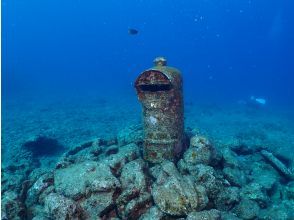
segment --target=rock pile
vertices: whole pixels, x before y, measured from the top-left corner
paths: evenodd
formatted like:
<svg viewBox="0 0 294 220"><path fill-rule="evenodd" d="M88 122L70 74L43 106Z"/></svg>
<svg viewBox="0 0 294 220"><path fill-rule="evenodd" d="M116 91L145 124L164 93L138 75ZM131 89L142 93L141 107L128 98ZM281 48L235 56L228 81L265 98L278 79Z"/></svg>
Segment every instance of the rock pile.
<svg viewBox="0 0 294 220"><path fill-rule="evenodd" d="M220 146L216 149L206 137L198 135L191 136L190 146L177 163L166 161L156 165L148 164L141 157L142 130L138 127L132 127L119 134L117 140L105 141L99 139L84 144L66 152L53 170L28 169L15 167L13 171L11 167L3 170L2 195L2 219L32 219L36 220L63 219L138 219L142 220L153 219L186 219L190 220L207 219L211 220L224 219L294 219L294 184L291 171L286 165L272 154L264 149L243 154L237 146ZM15 183L9 181L11 177L17 178ZM21 169L28 172L24 175L20 175Z"/></svg>

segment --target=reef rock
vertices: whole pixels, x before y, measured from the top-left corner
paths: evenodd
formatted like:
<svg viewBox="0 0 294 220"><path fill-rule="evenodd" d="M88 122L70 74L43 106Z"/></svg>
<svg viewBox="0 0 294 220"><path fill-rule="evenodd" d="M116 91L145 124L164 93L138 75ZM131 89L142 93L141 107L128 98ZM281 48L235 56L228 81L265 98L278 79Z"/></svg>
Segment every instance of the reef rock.
<svg viewBox="0 0 294 220"><path fill-rule="evenodd" d="M192 147L201 148L206 146L211 145L209 141L206 137L198 135L194 135L196 136L191 137L190 142L190 147Z"/></svg>
<svg viewBox="0 0 294 220"><path fill-rule="evenodd" d="M138 159L126 164L123 168L120 179L123 191L117 200L118 211L120 216L124 219L136 219L143 213L151 206L151 196L147 189L147 182L145 173L146 165L142 159Z"/></svg>
<svg viewBox="0 0 294 220"><path fill-rule="evenodd" d="M215 199L215 204L217 209L223 211L228 211L232 209L235 205L239 203L241 197L240 196L240 189L237 187L225 187L218 195L216 201Z"/></svg>
<svg viewBox="0 0 294 220"><path fill-rule="evenodd" d="M124 190L129 189L136 190L140 192L144 192L146 189L147 185L146 180L145 171L147 167L145 163L142 159L138 159L128 163L123 167L120 179L122 187Z"/></svg>
<svg viewBox="0 0 294 220"><path fill-rule="evenodd" d="M0 196L2 196L1 205L1 214L3 220L5 216L7 220L8 219L15 219L17 220L24 219L25 215L25 207L16 193L12 191L7 191Z"/></svg>
<svg viewBox="0 0 294 220"><path fill-rule="evenodd" d="M64 197L64 196L54 193L50 193L45 200L45 210L48 215L52 218L54 219L65 220L71 219L72 220L76 220L81 219L82 214L82 210L79 205L72 200Z"/></svg>
<svg viewBox="0 0 294 220"><path fill-rule="evenodd" d="M193 211L197 211L203 209L207 205L208 201L204 188L200 186L196 186L192 177L190 176L182 176L177 169L173 163L169 161L164 161L161 165L161 172L152 187L152 194L155 204L164 212L171 215L185 215Z"/></svg>
<svg viewBox="0 0 294 220"><path fill-rule="evenodd" d="M128 197L128 200L122 200L122 197L118 198L117 202L118 210L119 214L122 219L137 219L144 213L152 206L152 198L150 194L148 193L143 193L139 195L130 195L130 197Z"/></svg>
<svg viewBox="0 0 294 220"><path fill-rule="evenodd" d="M195 166L195 170L192 172L193 171L189 171L192 173L197 185L200 185L204 187L207 193L208 197L214 199L216 198L218 193L222 190L223 186L223 183L219 176L217 174L213 167L200 164Z"/></svg>
<svg viewBox="0 0 294 220"><path fill-rule="evenodd" d="M265 208L269 202L269 198L267 195L266 189L259 184L257 183L251 183L242 188L241 193L241 197L243 198L247 198L251 200L256 201L259 205L260 207Z"/></svg>
<svg viewBox="0 0 294 220"><path fill-rule="evenodd" d="M246 184L247 181L245 175L243 171L237 168L225 167L223 170L224 175L227 180L229 181L232 186L236 186L240 187Z"/></svg>
<svg viewBox="0 0 294 220"><path fill-rule="evenodd" d="M292 200L294 201L294 181L292 181L288 183L285 190L286 191L286 195L285 196L287 199Z"/></svg>
<svg viewBox="0 0 294 220"><path fill-rule="evenodd" d="M210 209L212 210L208 210L197 212L193 212L189 213L189 214L186 219L187 220L206 220L204 219L211 220L220 220L221 218L221 212L215 209Z"/></svg>
<svg viewBox="0 0 294 220"><path fill-rule="evenodd" d="M27 193L26 200L26 206L29 207L34 204L34 203L39 202L38 199L41 193L45 191L49 186L53 185L54 180L53 178L53 174L49 172L41 176L30 188Z"/></svg>
<svg viewBox="0 0 294 220"><path fill-rule="evenodd" d="M294 174L291 169L290 169L276 157L270 152L266 151L267 150L262 150L261 153L264 158L282 175L291 180L294 180Z"/></svg>
<svg viewBox="0 0 294 220"><path fill-rule="evenodd" d="M113 209L114 209L113 192L100 192L96 194L93 194L89 197L85 199L85 198L80 201L80 204L84 211L84 215L85 219L97 219L98 217L102 217L107 214Z"/></svg>
<svg viewBox="0 0 294 220"><path fill-rule="evenodd" d="M229 148L225 148L222 150L223 160L223 165L224 167L239 168L240 166L238 159L238 157L236 153L234 152Z"/></svg>
<svg viewBox="0 0 294 220"><path fill-rule="evenodd" d="M112 174L109 167L103 163L98 163L94 161L87 161L79 164L75 164L64 169L59 169L55 171L54 176L54 185L57 193L64 195L71 198L75 200L79 199L92 192L98 192L113 191L120 187L120 183Z"/></svg>
<svg viewBox="0 0 294 220"><path fill-rule="evenodd" d="M127 163L136 159L140 157L139 149L137 145L133 143L123 146L119 147L119 151L115 154L112 154L100 162L103 163L109 166L114 174L118 177L121 173L123 166Z"/></svg>
<svg viewBox="0 0 294 220"><path fill-rule="evenodd" d="M147 210L146 213L145 213L138 219L141 220L160 220L164 218L165 214L159 209L157 208L159 207L153 206Z"/></svg>
<svg viewBox="0 0 294 220"><path fill-rule="evenodd" d="M263 162L254 162L252 165L252 169L250 173L250 178L253 180L251 181L257 183L267 190L272 190L273 188L280 179L280 177L277 171L272 168L272 166Z"/></svg>
<svg viewBox="0 0 294 220"><path fill-rule="evenodd" d="M216 157L216 152L211 143L205 137L199 136L193 136L190 141L190 147L184 154L184 161L189 165L204 164L208 165L211 163L212 159Z"/></svg>
<svg viewBox="0 0 294 220"><path fill-rule="evenodd" d="M234 211L237 215L239 217L242 219L252 219L256 218L259 214L260 208L256 202L252 200L246 199L242 199L240 203L234 208Z"/></svg>
<svg viewBox="0 0 294 220"><path fill-rule="evenodd" d="M290 220L294 219L294 201L292 200L286 200L282 201L278 204L272 204L272 206L267 209L263 209L261 210L259 215L259 219L265 219L263 220L272 219L285 219Z"/></svg>

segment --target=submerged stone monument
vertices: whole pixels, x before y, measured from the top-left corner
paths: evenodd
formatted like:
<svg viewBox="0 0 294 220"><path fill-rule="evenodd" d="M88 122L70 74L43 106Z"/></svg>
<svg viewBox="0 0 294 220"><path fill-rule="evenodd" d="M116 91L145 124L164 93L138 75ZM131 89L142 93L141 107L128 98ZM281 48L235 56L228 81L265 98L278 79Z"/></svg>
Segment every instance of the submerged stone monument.
<svg viewBox="0 0 294 220"><path fill-rule="evenodd" d="M183 105L183 98L182 79L180 71L174 68L166 66L167 62L165 58L159 57L154 60L155 66L141 73L135 81L135 86L139 100L142 104L143 110L144 136L144 159L152 163L159 163L166 159L174 162L181 154L184 148L184 128Z"/></svg>

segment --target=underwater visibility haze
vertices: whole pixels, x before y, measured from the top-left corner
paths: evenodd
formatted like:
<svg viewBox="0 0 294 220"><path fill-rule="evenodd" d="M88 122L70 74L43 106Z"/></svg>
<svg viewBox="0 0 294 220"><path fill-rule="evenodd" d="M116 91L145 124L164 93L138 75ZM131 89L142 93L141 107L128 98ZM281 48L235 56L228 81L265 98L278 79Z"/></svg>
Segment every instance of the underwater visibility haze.
<svg viewBox="0 0 294 220"><path fill-rule="evenodd" d="M2 154L1 209L2 219L205 219L294 219L294 27L294 2L290 0L200 0L196 1L152 0L117 1L113 0L88 1L74 0L2 0L2 111L1 150Z"/></svg>

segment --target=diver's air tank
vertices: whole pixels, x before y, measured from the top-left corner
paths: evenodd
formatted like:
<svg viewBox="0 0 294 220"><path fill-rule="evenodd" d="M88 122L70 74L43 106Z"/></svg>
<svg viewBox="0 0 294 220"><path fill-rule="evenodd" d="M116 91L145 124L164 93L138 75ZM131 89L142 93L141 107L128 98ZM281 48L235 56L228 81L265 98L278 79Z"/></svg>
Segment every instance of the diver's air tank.
<svg viewBox="0 0 294 220"><path fill-rule="evenodd" d="M154 60L155 66L141 73L135 81L135 86L139 100L142 104L143 112L144 134L144 159L153 163L159 163L166 159L173 161L182 153L184 146L184 129L183 106L182 78L178 69L166 66L167 61L164 57L159 57Z"/></svg>

